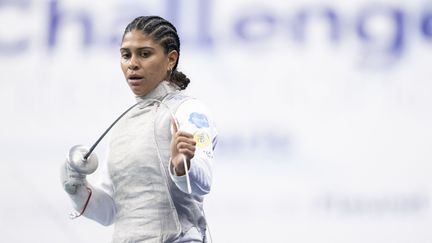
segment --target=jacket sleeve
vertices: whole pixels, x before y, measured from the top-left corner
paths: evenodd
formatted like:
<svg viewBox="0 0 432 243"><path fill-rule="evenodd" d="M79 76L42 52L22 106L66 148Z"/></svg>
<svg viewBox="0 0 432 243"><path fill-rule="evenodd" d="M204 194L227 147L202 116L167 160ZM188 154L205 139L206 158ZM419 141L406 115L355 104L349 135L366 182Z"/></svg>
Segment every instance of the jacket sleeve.
<svg viewBox="0 0 432 243"><path fill-rule="evenodd" d="M190 167L187 172L190 179L192 194L199 195L204 195L210 192L212 181L212 167L214 155L214 151L217 141L217 132L211 115L207 107L201 102L195 99L186 101L178 107L175 115L179 124L179 130L185 131L194 135L194 139L196 142L196 148L194 157L190 160ZM187 192L186 175L180 176L175 175L171 161L169 165L171 178L178 188L184 192Z"/></svg>
<svg viewBox="0 0 432 243"><path fill-rule="evenodd" d="M93 220L105 226L111 225L113 223L116 213L116 209L114 201L112 197L113 193L113 188L112 183L109 176L106 163L101 163L101 181L100 185L96 186L92 186L87 181L87 186L92 190L92 194L86 209L83 215L88 218ZM72 201L73 207L79 212L81 212L87 199L89 194L85 186L79 186L77 193L73 195L69 195Z"/></svg>

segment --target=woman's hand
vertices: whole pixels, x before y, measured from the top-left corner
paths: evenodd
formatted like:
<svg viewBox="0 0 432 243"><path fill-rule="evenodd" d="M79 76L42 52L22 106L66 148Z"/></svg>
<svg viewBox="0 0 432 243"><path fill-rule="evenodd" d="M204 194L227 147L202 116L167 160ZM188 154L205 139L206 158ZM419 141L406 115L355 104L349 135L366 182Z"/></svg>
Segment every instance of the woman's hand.
<svg viewBox="0 0 432 243"><path fill-rule="evenodd" d="M185 156L188 168L190 168L190 161L194 156L196 147L196 143L192 134L183 131L179 131L176 122L172 118L171 123L173 130L172 134L171 147L171 158L174 172L177 176L181 176L185 174L188 169L184 168L183 156Z"/></svg>

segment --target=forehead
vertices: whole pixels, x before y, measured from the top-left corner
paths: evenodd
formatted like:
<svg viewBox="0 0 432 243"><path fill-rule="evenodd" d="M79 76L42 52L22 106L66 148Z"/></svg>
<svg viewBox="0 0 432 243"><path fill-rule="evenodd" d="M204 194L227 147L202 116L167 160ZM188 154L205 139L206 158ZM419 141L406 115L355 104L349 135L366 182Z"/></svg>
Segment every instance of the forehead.
<svg viewBox="0 0 432 243"><path fill-rule="evenodd" d="M158 48L163 48L158 43L154 41L154 39L146 34L139 30L132 30L124 35L124 37L122 41L121 48L132 49L147 47Z"/></svg>

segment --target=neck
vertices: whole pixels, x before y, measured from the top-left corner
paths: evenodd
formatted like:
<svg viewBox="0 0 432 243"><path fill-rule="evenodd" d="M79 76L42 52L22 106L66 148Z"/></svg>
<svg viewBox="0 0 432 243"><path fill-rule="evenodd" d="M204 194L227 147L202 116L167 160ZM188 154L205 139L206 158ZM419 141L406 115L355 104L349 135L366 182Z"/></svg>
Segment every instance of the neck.
<svg viewBox="0 0 432 243"><path fill-rule="evenodd" d="M149 99L153 99L162 100L167 94L176 90L178 90L178 87L176 87L169 82L164 80L165 81L162 81L152 90L148 93L142 96L136 96L136 98L137 102L144 101Z"/></svg>

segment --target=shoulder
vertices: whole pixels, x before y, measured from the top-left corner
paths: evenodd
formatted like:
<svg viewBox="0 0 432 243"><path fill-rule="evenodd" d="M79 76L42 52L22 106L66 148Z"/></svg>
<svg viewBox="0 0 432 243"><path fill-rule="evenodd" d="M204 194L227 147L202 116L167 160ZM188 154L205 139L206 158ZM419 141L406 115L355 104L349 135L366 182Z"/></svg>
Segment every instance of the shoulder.
<svg viewBox="0 0 432 243"><path fill-rule="evenodd" d="M179 105L175 113L175 115L180 125L183 129L192 131L198 129L205 129L214 130L215 128L213 116L210 110L207 105L203 102L197 99L189 97L190 98L186 100Z"/></svg>
<svg viewBox="0 0 432 243"><path fill-rule="evenodd" d="M200 116L199 112L201 115L212 116L210 110L206 104L198 99L190 96L186 94L183 92L179 92L174 94L167 98L165 102L175 111L176 115L189 115L194 112L193 116Z"/></svg>

